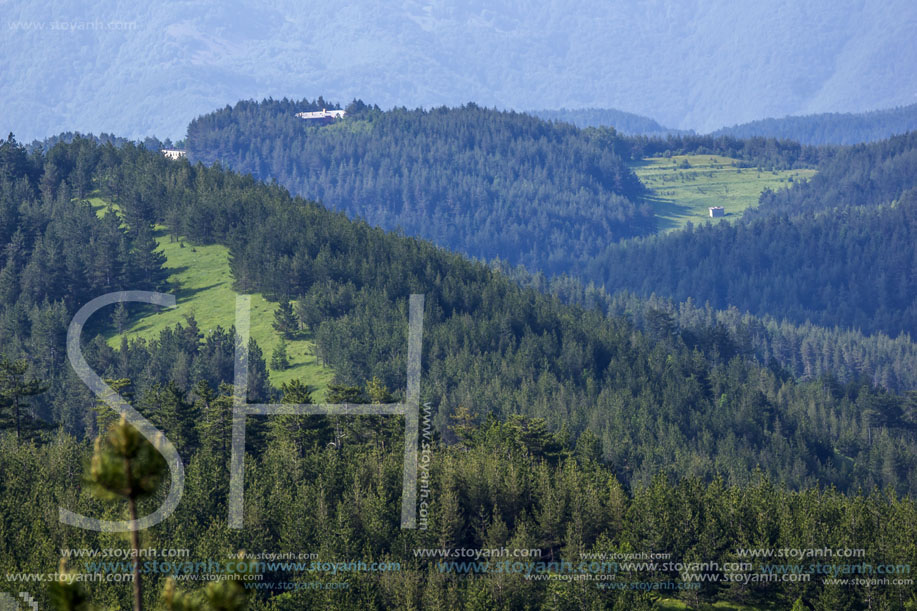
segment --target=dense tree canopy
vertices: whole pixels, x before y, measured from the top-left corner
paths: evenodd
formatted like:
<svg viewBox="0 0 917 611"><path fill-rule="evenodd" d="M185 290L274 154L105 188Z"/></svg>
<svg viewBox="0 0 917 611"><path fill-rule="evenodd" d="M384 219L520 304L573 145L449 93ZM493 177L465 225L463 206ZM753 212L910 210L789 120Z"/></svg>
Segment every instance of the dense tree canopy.
<svg viewBox="0 0 917 611"><path fill-rule="evenodd" d="M795 323L845 327L895 336L917 329L911 268L915 245L909 190L917 187L917 136L910 134L874 144L845 148L818 148L784 140L683 135L665 138L623 137L608 128L578 130L569 125L545 123L531 117L470 106L454 109L380 111L355 101L345 120L316 128L295 117L295 112L325 103L270 101L243 102L197 119L189 128L190 155L205 162L220 161L261 178L273 178L299 193L383 227L430 239L439 246L553 275L564 273L602 286L611 293L624 289L646 298L653 293L681 301L690 298L720 310L730 307ZM765 191L758 207L747 212L748 221L620 242L620 238L652 232L652 219L639 213L640 182L623 166L623 160L684 153L713 153L734 157L739 164L774 169L818 167L816 177L779 192ZM887 207L872 213L830 210L862 206ZM286 277L283 284L294 288L299 280Z"/></svg>
<svg viewBox="0 0 917 611"><path fill-rule="evenodd" d="M789 217L774 215L744 223L707 224L666 235L609 247L604 260L595 270L609 290L628 289L644 297L654 293L680 301L691 298L721 310L733 306L761 315L769 314L798 323L851 327L868 333L880 331L892 336L917 331L917 291L913 276L917 239L917 190L911 190L896 204L870 209L858 208Z"/></svg>
<svg viewBox="0 0 917 611"><path fill-rule="evenodd" d="M732 306L723 310L714 309L709 302L702 306L690 298L680 303L654 295L643 299L625 290L612 294L599 287L566 275L548 279L541 274L531 274L520 267L497 266L502 271L522 284L551 294L566 302L599 309L613 315L626 317L642 330L651 332L662 323L673 334L684 334L691 338L709 336L709 343L721 342L730 352L752 356L762 365L781 368L800 378L831 376L843 383L864 380L897 393L917 389L917 346L907 333L893 338L882 332L869 334L845 328L820 326L809 323L797 324L770 315L756 316Z"/></svg>
<svg viewBox="0 0 917 611"><path fill-rule="evenodd" d="M152 547L188 547L198 559L229 557L242 549L317 550L323 559L397 560L409 568L388 579L367 573L352 576L354 592L333 599L338 606L384 608L414 604L517 606L524 600L545 607L564 599L580 606L641 608L655 598L649 594L489 576L468 581L447 574L457 568L419 560L410 549L491 546L538 549L551 560L619 550L669 550L675 560L733 560L739 548L830 545L867 548L873 561L914 562L912 501L898 497L917 491L916 397L890 394L858 379L842 384L828 378L801 382L779 367L761 366L745 355L736 333L701 324L676 326L663 312L645 315L644 332L625 319L526 288L492 268L420 241L370 227L247 176L175 160L133 145L115 147L79 138L29 155L11 139L0 148L1 235L14 262L4 268L11 297L0 302L6 357L28 359L28 379L47 381L48 391L33 398L36 412L65 430L17 445L12 430L0 436L0 518L0 567L7 571L42 570L65 547L104 547L100 535L66 528L47 513L59 504L92 515L123 516L123 508L103 506L77 487L75 467L90 454L89 439L101 429L92 408L98 401L72 375L63 357L63 333L75 308L99 292L124 288L168 289L149 229L160 222L194 244L228 244L237 288L292 302L279 316L286 330L309 329L322 358L337 372L332 395L352 402L398 400L405 386L407 296L414 291L426 295L421 393L433 447L431 483L436 505L426 532L398 529L403 428L396 417L247 419L246 529L231 532L225 522L231 412L232 330L216 329L204 336L192 318L151 341L124 341L118 351L92 335L109 323L103 315L89 332L85 352L90 363L174 441L187 465L187 496L171 519L143 535ZM910 589L856 589L817 582L806 586L724 588L711 583L681 597L694 603L716 597L803 599L822 609L856 608L863 600L900 607L914 594ZM267 382L264 354L251 344L252 398L310 402L308 381L273 390ZM303 608L332 600L265 587L253 597L252 608ZM117 583L93 589L98 605L123 606L129 592ZM85 198L97 194L119 213L99 215ZM98 261L84 254L94 239L111 245ZM149 605L161 592L161 576L144 581ZM303 579L294 571L276 569L267 583ZM633 579L680 578L654 571ZM83 231L68 241L66 219ZM42 282L30 281L30 267L40 269ZM157 500L138 500L142 514ZM302 511L316 520L290 520ZM879 486L888 493L856 494Z"/></svg>
<svg viewBox="0 0 917 611"><path fill-rule="evenodd" d="M276 180L293 192L386 229L397 229L475 257L489 259L498 257L551 272L568 271L596 256L607 241L649 233L655 228L650 208L635 203L643 188L615 151L613 130L583 132L570 125L548 123L527 115L483 109L472 104L459 108L439 108L428 111L397 109L385 113L355 101L345 119L333 125L315 127L296 117L295 113L322 107L323 102L265 101L260 103L242 102L197 119L189 125L187 142L190 158L208 163L218 161L238 171L251 173L258 178Z"/></svg>
<svg viewBox="0 0 917 611"><path fill-rule="evenodd" d="M664 235L608 246L605 257L585 277L597 277L610 293L624 288L645 297L653 293L680 301L690 298L718 309L732 307L793 322L856 328L868 333L882 332L894 337L902 333L917 335L917 284L914 279L917 220L917 134L910 134L873 144L840 149L821 161L815 176L778 192L764 191L759 207L748 210L742 220L731 224L706 225Z"/></svg>
<svg viewBox="0 0 917 611"><path fill-rule="evenodd" d="M226 525L228 485L224 458L206 420L197 421L203 446L186 453L186 494L174 515L159 526L139 533L142 549L186 549L188 555L171 562L225 563L240 551L314 555L303 561L270 561L252 570L261 578L243 583L253 610L440 608L652 609L660 596L694 606L724 599L752 606L769 603L788 607L799 598L818 611L845 611L866 608L907 609L917 601L915 585L885 586L845 583L856 578L876 579L875 573L841 573L838 582L825 581L824 567L917 564L917 507L913 501L876 490L846 496L831 488L794 492L757 473L745 487L690 478L675 482L661 475L643 485L627 486L595 458L589 444L544 432L543 423L516 417L503 423L491 418L471 421L471 430L453 420L452 431L469 431L458 445L430 440L429 517L426 529L399 529L401 442L390 430L363 443L316 447L302 454L290 438L271 436L268 449L247 461L245 526L237 531ZM102 534L62 526L48 513L61 505L85 514L119 518L124 506L95 500L88 486L81 489L72 467L91 454L91 447L63 434L50 444L18 446L0 439L0 509L0 572L50 572L65 549L68 570L80 573L130 572L131 560L73 555L69 550L119 548L125 543ZM98 608L129 608L130 582L79 583ZM723 566L740 562L750 563L741 574L791 571L810 576L807 580L727 582ZM770 558L752 555L757 551L825 548L863 550L863 556ZM161 608L167 572L143 573L145 608ZM177 593L201 587L213 569L178 569ZM387 563L388 572L353 568L314 570L314 563ZM455 549L496 550L508 549L509 556L448 557ZM506 560L546 564L512 573L497 573ZM44 604L46 592L31 584L25 587ZM171 559L144 557L142 567ZM152 501L139 501L140 514L149 511ZM302 584L292 592L286 582ZM681 590L674 584L698 584ZM641 554L667 554L651 559Z"/></svg>
<svg viewBox="0 0 917 611"><path fill-rule="evenodd" d="M759 207L748 211L748 216L754 218L775 214L796 215L860 206L874 207L890 203L902 198L907 191L917 188L917 131L872 144L840 148L818 166L818 173L809 180L777 192L767 191L762 195Z"/></svg>

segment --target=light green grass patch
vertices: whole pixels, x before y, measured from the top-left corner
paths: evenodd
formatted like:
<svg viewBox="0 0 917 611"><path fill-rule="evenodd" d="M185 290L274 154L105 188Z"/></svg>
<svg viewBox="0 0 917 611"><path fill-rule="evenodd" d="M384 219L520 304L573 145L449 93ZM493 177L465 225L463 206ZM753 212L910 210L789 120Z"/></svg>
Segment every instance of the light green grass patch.
<svg viewBox="0 0 917 611"><path fill-rule="evenodd" d="M657 230L662 232L680 228L687 223L717 222L737 219L745 209L757 205L761 192L768 187L775 190L789 186L795 181L806 179L814 175L815 170L759 171L755 168L736 167L742 162L731 158L715 155L679 155L666 158L648 158L629 165L650 191L645 199L653 208L657 221ZM713 206L724 206L726 216L714 219L709 217L709 209Z"/></svg>
<svg viewBox="0 0 917 611"><path fill-rule="evenodd" d="M179 324L186 324L186 317L193 314L200 329L205 334L218 326L228 329L235 324L235 303L237 294L232 288L228 248L221 245L194 246L184 241L172 241L164 227L157 226L155 236L167 260L169 292L176 296L177 308L146 311L142 315L131 318L125 331L127 338L157 339L163 329ZM286 341L290 367L282 371L269 370L270 382L276 386L296 378L301 379L314 388L313 399L319 401L324 400L327 386L333 380L333 371L317 362L314 343L310 337ZM280 341L280 337L272 326L276 305L267 301L261 294L256 293L251 296L250 333L262 350L265 361L269 364L273 351ZM97 197L89 200L100 215L104 214L108 204ZM120 335L113 330L106 338L110 346L120 346Z"/></svg>

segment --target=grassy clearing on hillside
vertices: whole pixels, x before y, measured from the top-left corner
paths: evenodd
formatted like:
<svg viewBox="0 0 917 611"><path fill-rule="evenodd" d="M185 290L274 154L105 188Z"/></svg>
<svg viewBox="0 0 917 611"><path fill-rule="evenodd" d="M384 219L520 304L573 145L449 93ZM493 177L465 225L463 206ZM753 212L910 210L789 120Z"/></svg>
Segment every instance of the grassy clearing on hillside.
<svg viewBox="0 0 917 611"><path fill-rule="evenodd" d="M167 259L169 291L176 296L177 308L148 311L131 319L126 330L127 339L139 338L156 339L164 328L186 323L186 316L193 314L201 331L206 333L219 325L228 330L235 322L235 302L237 294L233 289L227 248L221 245L193 246L186 242L172 242L163 226L158 226L155 237ZM290 367L282 371L275 371L269 368L270 380L276 386L298 377L316 389L312 398L317 401L323 400L327 386L333 380L333 371L319 364L314 353L314 342L308 338L286 342ZM280 338L272 327L276 305L267 301L260 293L251 297L251 335L259 345L268 364ZM103 215L108 204L97 197L89 201ZM110 346L120 346L120 336L113 331L107 338Z"/></svg>
<svg viewBox="0 0 917 611"><path fill-rule="evenodd" d="M759 171L755 168L737 168L738 160L716 155L680 155L667 158L650 158L631 164L633 170L650 191L646 201L653 207L657 220L657 230L661 232L681 228L689 221L695 224L707 221L716 222L726 219L737 219L745 209L757 205L760 194L765 188L777 189L791 185L794 181L811 177L816 170ZM726 217L710 219L708 210L712 205L725 207Z"/></svg>

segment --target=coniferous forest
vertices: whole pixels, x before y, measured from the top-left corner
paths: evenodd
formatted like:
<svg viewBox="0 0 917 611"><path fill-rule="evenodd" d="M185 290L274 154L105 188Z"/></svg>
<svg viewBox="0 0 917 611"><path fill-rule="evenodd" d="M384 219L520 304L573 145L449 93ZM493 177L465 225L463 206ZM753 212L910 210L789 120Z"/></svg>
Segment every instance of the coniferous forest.
<svg viewBox="0 0 917 611"><path fill-rule="evenodd" d="M859 113L831 113L764 119L720 129L712 133L716 135L729 135L740 138L748 138L756 136L768 136L813 145L837 144L849 145L869 142L912 131L917 127L917 105L911 104L890 109Z"/></svg>
<svg viewBox="0 0 917 611"><path fill-rule="evenodd" d="M917 70L917 2L762 1L544 2L165 2L0 0L0 536L0 611L917 611Z"/></svg>
<svg viewBox="0 0 917 611"><path fill-rule="evenodd" d="M913 192L908 184L874 186L876 198L834 214L774 215L602 248L602 257L629 256L629 265L664 266L669 248L684 260L698 244L741 243L757 284L727 286L725 304L756 311L737 299L742 289L768 296L761 318L616 294L570 277L549 278L475 261L403 232L388 232L249 176L215 166L170 160L141 146L74 137L28 152L11 137L0 146L0 240L5 260L0 271L0 424L0 565L5 575L138 573L131 582L27 584L22 587L56 608L165 608L169 609L458 608L651 609L667 603L698 607L712 602L824 609L903 609L917 605L914 582L879 585L878 577L912 579L904 570L917 562L917 405L907 333L913 326ZM321 361L335 372L329 403L384 404L405 399L408 295L425 295L420 395L423 509L420 529L400 529L404 424L400 416L251 416L246 419L244 528L230 529L227 521L232 430L235 329L201 329L193 317L150 340L127 339L114 349L104 339L121 318L144 316L141 306L101 310L87 325L82 349L90 366L170 439L185 466L185 494L173 515L135 538L61 525L57 507L110 520L146 515L160 504L169 477L154 452L77 378L66 357L65 335L75 311L95 296L118 290L170 291L156 227L193 246L228 246L235 289L284 303L278 323L309 331ZM599 155L598 133L572 129L539 135L555 155L596 155L594 186L625 207L641 188L622 163L635 139ZM188 549L188 562L223 562L220 582L140 563L104 564L71 550ZM265 356L254 341L249 347L249 402L313 403L308 379L272 387ZM419 118L461 144L464 124L481 125L486 111L467 106L459 111L419 113ZM501 114L505 126L493 139L549 129L532 118ZM271 561L226 568L240 552L296 554L302 565ZM826 273L830 260L851 280L844 286L792 263L807 255ZM383 119L375 109L360 108L367 122L309 129L375 129L373 122L406 120L407 110ZM907 144L893 141L862 149L893 168ZM813 282L825 292L824 301L793 302L792 282ZM775 201L809 198L814 181L762 198L761 211ZM781 240L787 246L779 267L756 259L755 248ZM844 371L833 351L864 346L864 358ZM855 558L804 555L825 549L863 551ZM824 163L851 163L844 150L820 152ZM870 335L816 326L840 319ZM468 156L469 190L485 161ZM89 198L105 201L111 214L100 214ZM527 555L482 557L482 549ZM551 189L571 178L559 170ZM785 310L787 322L765 317ZM859 255L840 257L845 244Z"/></svg>
<svg viewBox="0 0 917 611"><path fill-rule="evenodd" d="M609 128L573 130L571 126L542 124L526 116L477 108L382 112L356 101L349 106L350 115L336 125L315 127L293 116L296 111L332 106L321 100L243 102L197 119L189 126L188 147L191 158L212 161L278 181L296 192L379 225L430 239L439 245L487 258L500 257L498 268L535 275L531 286L576 303L600 304L608 312L608 296L628 292L645 299L656 296L724 312L730 308L757 319L756 326L779 325L781 337L754 351L765 366L772 358L798 376L831 374L846 382L859 377L897 392L914 388L913 346L915 300L913 219L910 190L915 188L914 134L851 147L814 147L787 140L681 135L662 138L626 137ZM619 233L597 230L589 219L567 215L546 225L538 217L516 219L511 227L524 227L527 252L505 239L506 227L481 219L498 218L503 203L515 200L512 178L491 182L491 200L473 208L459 180L446 181L444 201L476 214L467 226L453 223L453 216L428 209L412 211L408 230L398 220L406 194L394 193L383 184L422 185L430 175L452 176L473 159L492 159L494 152L514 146L530 150L549 145L538 134L580 134L575 138L605 148L626 164L643 158L679 155L720 155L733 159L739 170L764 172L805 168L816 168L815 176L777 191L765 190L759 204L731 223L633 239ZM374 164L363 154L378 147L387 152L392 138L382 136L396 124L414 153L392 166ZM538 183L561 199L573 184L555 171L542 176ZM565 246L557 257L541 257L562 233ZM647 208L639 188L623 191L641 210ZM312 169L293 181L290 169L308 163ZM490 164L496 174L502 166L516 177L518 168ZM471 133L458 143L452 133ZM752 338L763 338L760 332L742 332ZM647 231L630 222L631 231ZM356 185L345 193L339 185ZM342 155L352 161L335 162ZM498 225L500 236L490 233Z"/></svg>
<svg viewBox="0 0 917 611"><path fill-rule="evenodd" d="M566 124L551 124L524 114L488 110L472 104L454 109L444 107L427 111L399 109L385 112L357 101L347 107L348 119L333 126L310 127L294 114L331 106L321 99L311 101L267 100L261 103L243 102L197 119L189 125L187 143L191 160L221 164L266 180L275 180L295 192L387 229L428 239L444 247L487 260L499 258L556 273L567 272L595 257L607 241L650 233L654 226L651 209L636 202L643 187L615 148L616 136L607 130L582 131Z"/></svg>
<svg viewBox="0 0 917 611"><path fill-rule="evenodd" d="M276 180L293 191L382 227L429 239L438 245L488 260L497 259L551 276L563 273L603 287L610 293L625 289L646 298L653 294L683 301L689 297L720 310L732 306L756 315L769 315L794 323L844 327L893 336L917 330L913 267L915 245L912 189L917 189L917 136L912 133L854 147L816 147L772 139L683 135L664 138L625 137L608 128L578 130L569 125L545 123L528 116L477 108L382 112L357 101L349 106L350 116L333 126L307 126L294 112L325 107L325 101L268 101L243 102L197 119L189 125L188 144L191 159L220 163L261 178ZM695 227L675 234L655 235L652 211L642 198L643 190L624 162L645 157L711 153L730 157L746 167L768 170L816 168L816 176L776 192L765 190L759 204L735 223ZM553 204L546 205L524 186L536 184ZM482 199L471 184L484 180L488 195Z"/></svg>

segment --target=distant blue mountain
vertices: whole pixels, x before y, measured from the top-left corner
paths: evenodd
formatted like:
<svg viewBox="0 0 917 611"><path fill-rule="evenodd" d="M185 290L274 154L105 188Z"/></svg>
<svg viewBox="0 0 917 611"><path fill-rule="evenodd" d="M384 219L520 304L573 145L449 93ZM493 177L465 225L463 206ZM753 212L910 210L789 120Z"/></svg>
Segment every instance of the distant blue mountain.
<svg viewBox="0 0 917 611"><path fill-rule="evenodd" d="M648 117L615 109L600 108L568 109L563 108L558 110L542 110L528 111L528 113L546 120L567 122L581 128L609 126L626 135L637 135L660 136L694 133L692 131L671 129L663 126L653 119Z"/></svg>
<svg viewBox="0 0 917 611"><path fill-rule="evenodd" d="M789 116L779 119L769 118L731 127L719 129L713 135L725 135L741 138L760 136L794 140L804 144L815 145L833 144L846 145L875 141L917 130L917 103L905 107L861 113L829 113L801 116Z"/></svg>
<svg viewBox="0 0 917 611"><path fill-rule="evenodd" d="M190 119L241 99L324 97L345 104L356 97L384 107L458 105L469 102L506 109L569 108L625 108L653 117L665 126L703 132L764 117L840 111L851 112L913 104L917 90L916 2L907 0L865 3L860 0L761 0L753 3L728 0L581 0L546 0L527 7L507 0L466 0L338 3L322 2L231 0L171 3L106 0L0 0L0 133L14 132L24 142L69 130L137 137L182 138Z"/></svg>

